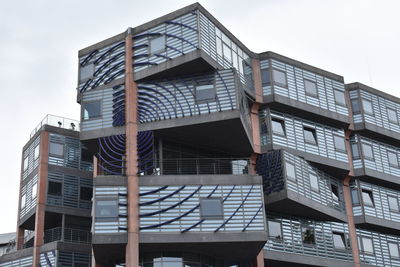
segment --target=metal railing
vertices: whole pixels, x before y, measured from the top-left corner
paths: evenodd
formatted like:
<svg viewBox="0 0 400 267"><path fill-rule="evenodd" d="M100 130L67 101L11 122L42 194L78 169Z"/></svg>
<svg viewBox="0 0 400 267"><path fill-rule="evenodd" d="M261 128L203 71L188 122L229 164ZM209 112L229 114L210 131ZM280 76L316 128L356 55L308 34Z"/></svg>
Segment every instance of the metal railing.
<svg viewBox="0 0 400 267"><path fill-rule="evenodd" d="M91 233L88 231L76 229L66 228L65 227L64 232L61 227L58 227L50 229L44 231L44 243L47 243L55 241L61 241L73 243L91 243Z"/></svg>
<svg viewBox="0 0 400 267"><path fill-rule="evenodd" d="M142 166L142 171L138 174L142 175L188 175L227 174L240 175L249 173L249 158L238 158L234 159L230 158L177 158L175 159L166 159L149 162L144 166Z"/></svg>
<svg viewBox="0 0 400 267"><path fill-rule="evenodd" d="M47 114L42 120L35 128L32 132L31 131L30 138L31 138L41 129L43 125L49 125L59 127L64 129L68 129L76 131L79 131L80 127L79 121L62 117L49 114Z"/></svg>

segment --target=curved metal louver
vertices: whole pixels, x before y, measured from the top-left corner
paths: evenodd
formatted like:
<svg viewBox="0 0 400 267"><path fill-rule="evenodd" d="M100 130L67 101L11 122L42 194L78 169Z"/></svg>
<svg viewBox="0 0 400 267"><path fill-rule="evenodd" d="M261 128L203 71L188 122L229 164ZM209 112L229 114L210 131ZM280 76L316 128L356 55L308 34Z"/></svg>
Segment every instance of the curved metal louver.
<svg viewBox="0 0 400 267"><path fill-rule="evenodd" d="M119 135L104 137L98 139L99 149L98 157L99 161L98 166L100 170L103 175L123 175L125 172L125 159L126 141L126 137L123 133L123 135Z"/></svg>
<svg viewBox="0 0 400 267"><path fill-rule="evenodd" d="M112 105L113 111L113 125L114 127L118 126L122 126L125 125L125 90L123 85L120 85L113 87L113 107Z"/></svg>

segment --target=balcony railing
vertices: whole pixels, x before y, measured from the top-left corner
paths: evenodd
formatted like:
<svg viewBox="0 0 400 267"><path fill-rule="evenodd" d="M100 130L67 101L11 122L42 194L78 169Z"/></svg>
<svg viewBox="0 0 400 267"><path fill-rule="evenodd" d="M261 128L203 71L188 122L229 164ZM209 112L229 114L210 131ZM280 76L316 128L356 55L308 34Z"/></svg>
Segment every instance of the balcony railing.
<svg viewBox="0 0 400 267"><path fill-rule="evenodd" d="M30 137L31 138L41 129L43 125L49 125L59 127L64 129L68 129L72 130L79 131L79 121L49 114L42 119L42 120L35 128L35 129L31 132Z"/></svg>
<svg viewBox="0 0 400 267"><path fill-rule="evenodd" d="M60 241L74 243L91 243L91 233L88 231L76 229L66 228L65 227L64 232L61 227L58 227L46 230L45 229L44 236L44 243L47 243L55 241Z"/></svg>

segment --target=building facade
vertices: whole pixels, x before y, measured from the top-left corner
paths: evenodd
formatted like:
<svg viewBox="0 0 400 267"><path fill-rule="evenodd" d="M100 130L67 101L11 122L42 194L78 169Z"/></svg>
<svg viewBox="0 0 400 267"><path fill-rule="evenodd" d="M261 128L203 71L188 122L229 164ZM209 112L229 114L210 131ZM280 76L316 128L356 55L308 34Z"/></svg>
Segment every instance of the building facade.
<svg viewBox="0 0 400 267"><path fill-rule="evenodd" d="M251 51L200 5L196 3L117 35L79 51L79 69L77 100L81 107L80 123L58 119L55 127L48 120L41 123L23 150L17 241L17 251L0 257L0 266L152 266L156 267L215 266L259 267L266 266L400 266L400 205L400 128L399 123L400 99L359 83L345 84L343 77L272 52L258 54Z"/></svg>

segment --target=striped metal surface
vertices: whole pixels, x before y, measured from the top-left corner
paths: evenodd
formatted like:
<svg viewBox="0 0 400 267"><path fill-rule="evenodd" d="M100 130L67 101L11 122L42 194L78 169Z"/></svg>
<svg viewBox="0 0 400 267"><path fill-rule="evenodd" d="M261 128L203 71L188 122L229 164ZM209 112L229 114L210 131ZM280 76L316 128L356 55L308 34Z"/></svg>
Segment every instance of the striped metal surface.
<svg viewBox="0 0 400 267"><path fill-rule="evenodd" d="M37 203L36 200L37 200L37 196L33 198L32 196L33 190L32 192L32 188L35 184L37 188L38 177L37 173L21 190L21 198L24 194L25 195L26 203L24 207L22 208L20 208L20 219L24 216L31 210L35 208ZM37 190L36 193L37 195Z"/></svg>
<svg viewBox="0 0 400 267"><path fill-rule="evenodd" d="M204 185L200 186L188 185L186 186L166 186L162 187L150 186L142 186L140 189L140 228L141 232L232 232L255 231L265 231L262 185ZM223 219L203 219L200 214L200 198L220 198L223 202Z"/></svg>
<svg viewBox="0 0 400 267"><path fill-rule="evenodd" d="M265 250L270 251L278 251L282 252L326 258L352 261L352 254L351 249L348 245L346 249L339 249L335 248L333 240L333 232L343 233L347 238L349 233L347 224L323 221L313 221L296 218L284 217L277 215L268 214L266 219L281 223L282 234L282 238L279 239L270 237L264 247ZM311 226L314 230L315 240L315 244L304 244L302 241L302 226Z"/></svg>
<svg viewBox="0 0 400 267"><path fill-rule="evenodd" d="M0 263L0 267L31 267L32 265L32 261L33 257L31 256L27 257L26 257L18 259L17 260Z"/></svg>
<svg viewBox="0 0 400 267"><path fill-rule="evenodd" d="M356 230L358 239L363 238L368 238L372 239L373 249L374 253L372 254L364 252L360 249L360 259L362 263L378 266L384 267L388 266L392 267L396 267L400 266L400 258L396 257L391 257L389 253L389 249L388 244L389 242L394 243L400 245L400 237L398 236L390 235L359 229ZM360 239L359 241L359 248L360 246Z"/></svg>
<svg viewBox="0 0 400 267"><path fill-rule="evenodd" d="M39 146L40 142L40 136L38 136L29 146L23 153L23 157L22 161L24 162L27 157L28 159L28 164L26 168L23 167L22 175L22 179L25 179L29 174L33 172L33 171L39 164L39 155L35 158L34 152L36 147Z"/></svg>
<svg viewBox="0 0 400 267"><path fill-rule="evenodd" d="M60 267L69 267L73 266L86 267L90 267L91 265L91 255L82 253L72 252L62 251L58 251L58 262L57 266Z"/></svg>
<svg viewBox="0 0 400 267"><path fill-rule="evenodd" d="M57 251L50 251L46 252L40 253L40 258L39 267L56 267L57 265L56 260L57 262Z"/></svg>

